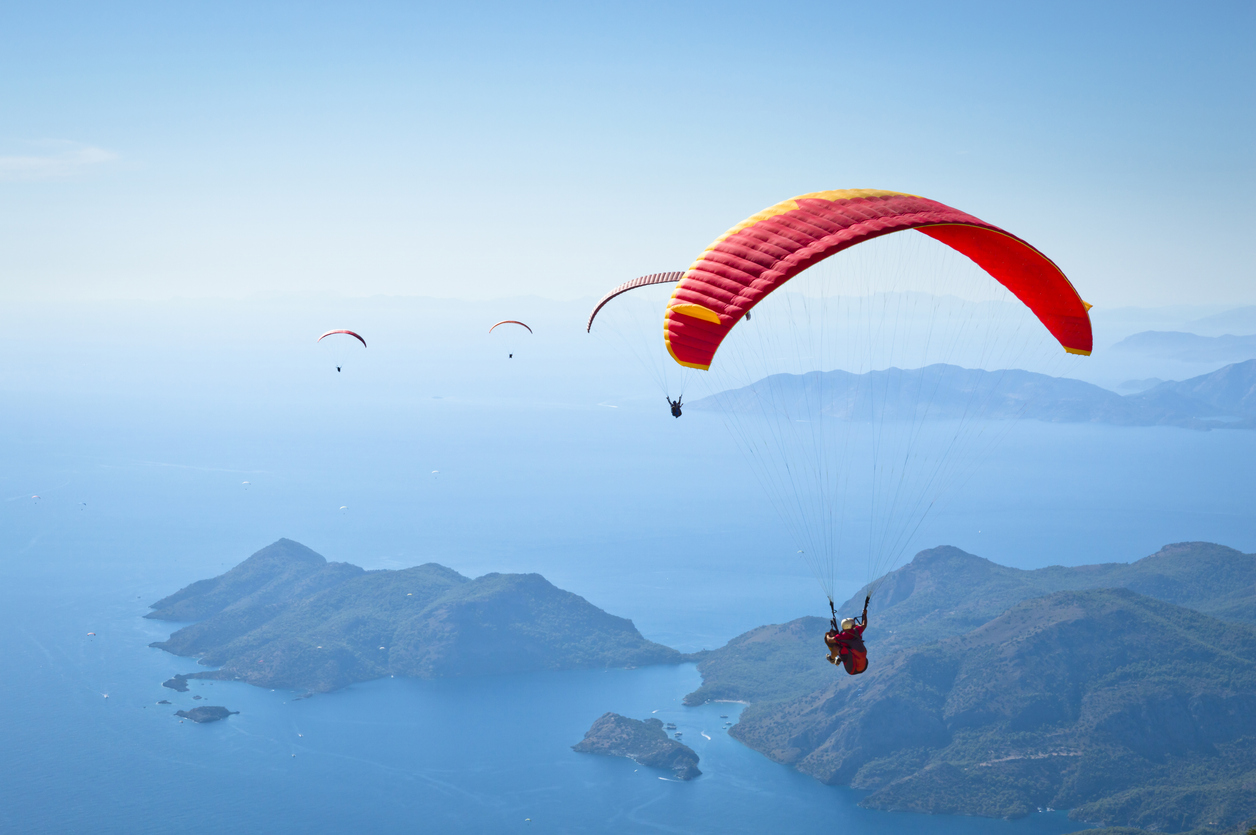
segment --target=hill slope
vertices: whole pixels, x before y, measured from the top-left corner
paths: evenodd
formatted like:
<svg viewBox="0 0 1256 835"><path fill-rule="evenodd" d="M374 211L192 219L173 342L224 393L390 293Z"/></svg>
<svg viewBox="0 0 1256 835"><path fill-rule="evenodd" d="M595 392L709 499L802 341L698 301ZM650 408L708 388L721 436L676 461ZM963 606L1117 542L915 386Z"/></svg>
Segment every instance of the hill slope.
<svg viewBox="0 0 1256 835"><path fill-rule="evenodd" d="M1157 396L1170 395L1204 404L1220 414L1238 418L1256 418L1256 359L1229 365L1211 373L1180 382L1165 382L1136 397L1153 398Z"/></svg>
<svg viewBox="0 0 1256 835"><path fill-rule="evenodd" d="M912 562L859 591L838 610L857 613L867 593L876 588L870 608L869 639L875 638L883 649L911 646L968 631L987 622L1020 601L1058 591L1125 587L1150 597L1224 618L1256 623L1256 555L1211 543L1198 542L1169 544L1156 553L1132 563L1113 563L1072 567L1054 566L1033 570L1009 568L946 545L918 553Z"/></svg>
<svg viewBox="0 0 1256 835"><path fill-rule="evenodd" d="M287 539L281 539L257 552L241 563L219 577L198 581L171 595L152 604L148 618L179 621L197 621L210 617L230 608L238 611L259 608L301 594L311 583L315 586L332 585L349 576L362 573L363 569L343 563L329 563L320 555L300 544Z"/></svg>
<svg viewBox="0 0 1256 835"><path fill-rule="evenodd" d="M195 677L246 681L255 685L326 691L389 674L426 678L591 667L628 667L681 661L679 652L644 639L629 620L610 615L576 595L556 588L541 576L491 574L472 580L435 563L397 571L370 571L326 560L297 544L282 539L220 577L199 582L157 603L149 618L202 613L205 619L176 631L169 639L152 645L221 668Z"/></svg>
<svg viewBox="0 0 1256 835"><path fill-rule="evenodd" d="M873 664L893 652L967 632L986 623L1022 601L1060 591L1119 587L1225 619L1256 623L1256 555L1209 543L1178 543L1136 562L1024 570L1006 567L947 545L921 552L908 564L879 580L869 608L869 626L866 636ZM737 637L723 647L707 654L698 664L704 685L686 697L686 704L696 704L715 699L758 701L796 697L829 683L834 669L824 661L822 638L828 620L809 616L783 625L764 626ZM870 585L838 607L841 613L858 613Z"/></svg>
<svg viewBox="0 0 1256 835"><path fill-rule="evenodd" d="M857 677L837 677L824 689L797 699L748 707L732 734L756 749L827 782L873 790L863 803L874 808L1006 817L1023 815L1041 807L1070 808L1075 819L1176 831L1214 821L1230 828L1256 815L1256 627L1229 623L1119 589L1060 593L1025 601L976 629L938 643L906 650Z"/></svg>

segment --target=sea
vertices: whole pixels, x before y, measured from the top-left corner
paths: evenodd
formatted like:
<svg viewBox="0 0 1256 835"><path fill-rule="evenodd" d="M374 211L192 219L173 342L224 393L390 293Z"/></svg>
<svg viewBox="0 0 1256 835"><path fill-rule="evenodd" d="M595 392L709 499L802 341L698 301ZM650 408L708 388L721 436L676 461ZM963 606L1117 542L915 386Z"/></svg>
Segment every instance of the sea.
<svg viewBox="0 0 1256 835"><path fill-rule="evenodd" d="M330 559L382 570L438 561L463 573L534 572L635 624L647 638L687 651L716 647L754 626L822 613L826 603L715 415L695 410L676 421L649 391L615 388L576 330L504 357L495 345L446 339L457 328L442 321L427 341L388 340L440 305L378 301L351 304L218 306L205 302L30 308L0 342L0 592L0 830L6 833L469 832L757 833L825 829L879 833L1054 835L1085 827L1052 809L1012 821L880 812L859 808L860 791L824 785L737 742L725 730L743 708L737 704L681 705L701 681L693 664L424 681L390 677L315 696L225 682L192 681L186 694L162 687L164 679L201 668L150 646L181 625L142 618L152 602L196 580L217 575L281 536L299 541ZM1174 541L1205 540L1256 552L1256 432L1020 423L912 540L912 550L946 543L1017 568L1136 560ZM700 757L701 778L685 783L627 760L577 754L570 747L606 711L675 723ZM335 371L305 337L312 307L324 312L313 335L354 318L372 325L370 348ZM199 726L172 714L206 703L239 712L223 721ZM451 307L453 320L507 318L509 304ZM837 578L844 598L868 579L854 567Z"/></svg>

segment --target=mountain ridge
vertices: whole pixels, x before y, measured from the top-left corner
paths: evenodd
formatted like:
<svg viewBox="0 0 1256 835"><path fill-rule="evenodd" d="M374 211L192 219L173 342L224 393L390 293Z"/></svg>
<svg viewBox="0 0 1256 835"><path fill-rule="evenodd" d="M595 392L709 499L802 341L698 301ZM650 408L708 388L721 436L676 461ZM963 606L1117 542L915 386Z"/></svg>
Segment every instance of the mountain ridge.
<svg viewBox="0 0 1256 835"><path fill-rule="evenodd" d="M1006 567L949 545L923 550L909 563L866 586L838 607L839 613L857 614L871 591L867 637L872 663L889 653L957 635L980 626L1022 601L1059 591L1127 587L1149 597L1192 608L1222 619L1256 623L1256 555L1211 543L1173 543L1138 561L1069 567L1053 566L1029 570ZM704 684L684 698L687 705L721 699L754 702L794 697L822 686L832 678L832 667L824 661L822 642L828 618L808 616L783 624L765 625L732 638L724 647L709 652L697 662Z"/></svg>
<svg viewBox="0 0 1256 835"><path fill-rule="evenodd" d="M858 374L840 370L772 375L742 388L730 389L692 402L691 408L745 413L820 414L833 419L851 421L888 420L948 420L972 418L974 408L982 420L1030 419L1060 423L1092 422L1126 426L1166 425L1192 429L1256 428L1256 360L1246 360L1182 382L1169 381L1127 396L1083 381L1016 369L989 371L939 363L916 369L891 368Z"/></svg>
<svg viewBox="0 0 1256 835"><path fill-rule="evenodd" d="M1256 357L1256 335L1244 335L1226 334L1215 336L1206 336L1188 332L1151 330L1133 334L1112 345L1108 350L1115 353L1130 353L1185 362L1213 362L1236 363Z"/></svg>
<svg viewBox="0 0 1256 835"><path fill-rule="evenodd" d="M630 620L610 615L577 595L555 587L539 574L488 574L471 580L436 562L401 570L366 571L343 563L331 563L298 543L281 539L214 579L199 581L153 604L150 618L169 619L195 613L205 617L150 645L220 669L195 673L189 677L244 681L258 686L326 692L357 682L393 675L428 678L581 668L628 667L681 662L680 652L644 639Z"/></svg>
<svg viewBox="0 0 1256 835"><path fill-rule="evenodd" d="M836 677L827 687L791 701L750 705L731 733L755 749L830 784L846 784L872 792L861 804L887 810L1016 817L1042 807L1069 808L1075 820L1177 830L1213 821L1231 827L1252 819L1256 804L1256 768L1256 626L1226 622L1119 588L1060 592L1024 601L970 632L898 652L860 677Z"/></svg>
<svg viewBox="0 0 1256 835"><path fill-rule="evenodd" d="M1010 568L946 545L927 550L876 584L865 635L871 666L857 678L835 673L823 656L827 618L807 617L751 630L698 660L704 684L684 699L690 705L722 698L750 703L732 733L753 749L829 783L869 790L864 806L932 813L1017 816L1039 808L1069 808L1075 820L1175 831L1224 820L1227 826L1256 821L1256 557L1211 543L1175 543L1135 562L1026 570ZM856 613L872 583L838 608L839 613ZM1179 701L1190 706L1189 722L1172 714Z"/></svg>

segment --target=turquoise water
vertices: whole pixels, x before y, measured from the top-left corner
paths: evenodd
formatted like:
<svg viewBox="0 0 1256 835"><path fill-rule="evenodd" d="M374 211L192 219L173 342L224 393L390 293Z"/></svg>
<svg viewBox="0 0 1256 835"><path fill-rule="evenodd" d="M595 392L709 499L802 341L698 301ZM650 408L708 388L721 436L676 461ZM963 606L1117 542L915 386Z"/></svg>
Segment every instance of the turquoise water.
<svg viewBox="0 0 1256 835"><path fill-rule="evenodd" d="M858 793L823 785L752 752L726 735L720 713L736 718L741 706L722 703L684 709L679 699L700 682L693 665L632 670L586 671L441 681L381 680L298 701L294 693L221 682L193 682L187 694L160 687L164 677L194 666L144 645L165 634L161 625L135 618L140 603L104 590L83 590L73 603L63 595L3 597L4 631L8 638L2 700L6 713L4 757L6 778L0 785L0 827L6 832L139 833L249 831L294 832L767 832L827 826L876 833L906 832L1049 835L1077 828L1053 813L1014 822L939 818L872 812L857 808ZM575 754L569 747L606 710L675 722L701 758L702 778L682 784L627 760ZM241 713L209 726L178 722L172 711L206 703L225 705ZM85 637L80 622L91 620L97 637Z"/></svg>
<svg viewBox="0 0 1256 835"><path fill-rule="evenodd" d="M700 514L686 516L652 486L661 458L675 463L710 427L685 422L665 445L650 436L607 449L596 472L554 462L563 449L582 455L603 443L604 420L597 411L478 412L430 419L451 440L434 479L420 449L362 459L364 438L347 437L345 447L305 443L295 422L284 436L237 431L217 446L169 450L157 428L132 440L64 435L42 446L49 432L26 428L34 443L8 449L1 514L0 628L3 665L0 828L7 832L213 832L242 827L280 832L470 832L511 830L570 832L765 832L824 826L871 832L1058 834L1078 827L1057 813L1012 822L911 816L860 810L856 792L827 786L767 760L724 735L718 714L736 715L736 704L683 709L679 700L700 683L693 666L436 681L383 680L304 700L239 684L197 682L186 695L160 687L160 681L197 665L146 646L178 626L141 619L148 603L193 580L218 573L282 534L306 542L330 558L391 568L436 559L471 575L487 570L537 571L638 624L647 637L687 649L718 645L744 629L813 612L815 590L805 573L772 556L779 530L745 495L734 469L708 466L685 484L713 498ZM1009 464L974 481L929 535L1004 562L1023 565L1136 558L1173 539L1214 539L1251 550L1252 485L1223 476L1233 460L1252 460L1252 434L1036 426L1004 458ZM568 748L607 710L676 722L701 757L702 778L682 785L626 761L575 754ZM205 703L225 705L241 714L205 727L177 721L172 711ZM393 443L385 428L374 427L380 449ZM495 464L512 448L511 468Z"/></svg>
<svg viewBox="0 0 1256 835"><path fill-rule="evenodd" d="M716 417L693 412L676 422L657 399L602 390L605 377L540 379L525 355L474 379L432 370L418 350L354 376L302 365L301 348L156 351L138 336L136 346L70 348L33 332L0 345L10 361L0 372L0 775L0 830L9 833L279 832L770 832L817 828L880 833L1054 835L1078 828L1056 812L1011 822L899 815L860 810L856 792L826 786L766 759L722 734L719 713L736 714L737 705L679 706L700 681L692 666L425 682L389 679L307 699L235 684L199 682L180 695L159 684L197 665L147 647L177 626L142 619L149 603L193 581L220 573L280 536L296 539L328 557L374 569L438 561L472 577L490 571L534 571L637 625L647 637L687 651L718 646L748 628L821 612L824 602ZM915 539L912 549L947 543L1016 567L1134 560L1176 540L1209 540L1256 551L1256 433L1025 424ZM702 778L682 785L625 760L576 755L569 747L607 710L675 721L701 757ZM177 721L172 711L209 702L241 713L206 727ZM856 565L838 578L848 594L867 579Z"/></svg>

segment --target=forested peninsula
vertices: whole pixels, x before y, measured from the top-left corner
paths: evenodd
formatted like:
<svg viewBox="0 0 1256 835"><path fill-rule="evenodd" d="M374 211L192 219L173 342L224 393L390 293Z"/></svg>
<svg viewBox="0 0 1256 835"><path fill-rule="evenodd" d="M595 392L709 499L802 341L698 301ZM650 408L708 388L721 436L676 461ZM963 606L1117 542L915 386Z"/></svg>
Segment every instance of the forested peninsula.
<svg viewBox="0 0 1256 835"><path fill-rule="evenodd" d="M873 598L866 637L872 665L863 676L836 675L823 658L824 619L812 617L750 631L699 661L705 684L685 702L732 699L752 702L730 733L756 750L824 781L871 791L862 804L873 808L1014 818L1047 807L1065 809L1078 821L1173 832L1205 827L1228 831L1256 824L1256 556L1205 542L1168 546L1139 562L1024 571L1008 568L950 547L931 549L883 580ZM838 610L852 613L862 606L864 589Z"/></svg>
<svg viewBox="0 0 1256 835"><path fill-rule="evenodd" d="M875 584L866 639L872 666L860 677L845 676L824 661L825 618L807 617L750 631L717 650L688 656L644 639L629 620L615 617L534 574L466 577L435 563L398 571L371 571L327 560L300 544L281 539L219 577L200 581L154 604L148 618L195 622L152 645L221 669L177 676L165 684L178 690L190 676L321 692L388 675L435 677L697 661L704 683L684 701L736 700L750 703L729 733L752 748L824 782L867 790L863 805L879 809L1013 818L1046 809L1067 809L1078 822L1163 832L1232 832L1256 824L1256 556L1206 542L1171 545L1137 562L1019 571L948 546L928 550ZM607 714L576 750L630 757L697 775L696 766L652 726ZM839 607L841 613L857 613L870 586Z"/></svg>
<svg viewBox="0 0 1256 835"><path fill-rule="evenodd" d="M646 640L629 620L609 614L576 595L557 588L538 574L489 574L472 580L434 562L409 569L368 571L346 563L330 562L299 543L282 538L218 577L197 582L153 604L147 618L194 623L151 645L220 669L179 677L237 680L264 687L327 692L358 682L394 675L428 678L583 668L627 667L678 663L685 658L675 650Z"/></svg>

